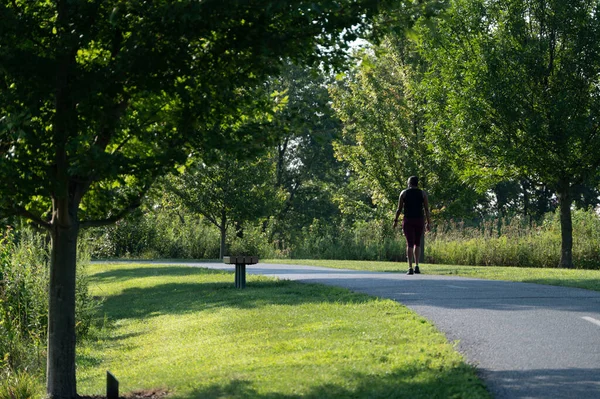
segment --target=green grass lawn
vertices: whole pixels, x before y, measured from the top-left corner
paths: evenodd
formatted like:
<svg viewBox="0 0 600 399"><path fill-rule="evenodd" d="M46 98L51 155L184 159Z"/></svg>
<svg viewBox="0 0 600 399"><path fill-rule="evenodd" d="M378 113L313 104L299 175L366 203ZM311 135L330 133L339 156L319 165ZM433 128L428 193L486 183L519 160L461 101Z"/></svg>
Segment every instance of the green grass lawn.
<svg viewBox="0 0 600 399"><path fill-rule="evenodd" d="M103 298L104 326L94 331L90 338L79 344L77 356L78 392L83 395L102 394L105 389L105 374L108 369L119 379L121 392L161 388L169 390L171 398L487 398L488 394L472 367L467 365L451 344L427 321L396 302L379 299L337 288L283 281L248 275L248 288L241 290L233 288L233 273L180 266L163 266L148 264L94 264L89 267L92 294Z"/></svg>
<svg viewBox="0 0 600 399"><path fill-rule="evenodd" d="M572 287L600 291L600 270L530 268L490 266L460 266L429 264L420 264L422 274L452 275L485 279L512 281ZM405 272L408 267L406 262L351 261L341 260L301 260L279 259L260 260L265 263L296 264L337 268L383 272Z"/></svg>

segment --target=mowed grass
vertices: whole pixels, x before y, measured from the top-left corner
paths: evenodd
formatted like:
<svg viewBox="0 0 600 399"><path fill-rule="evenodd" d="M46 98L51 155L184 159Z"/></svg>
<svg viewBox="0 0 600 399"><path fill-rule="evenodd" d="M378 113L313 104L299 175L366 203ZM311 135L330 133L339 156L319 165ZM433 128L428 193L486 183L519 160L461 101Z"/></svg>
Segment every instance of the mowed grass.
<svg viewBox="0 0 600 399"><path fill-rule="evenodd" d="M487 398L488 393L471 366L467 365L451 344L427 321L396 302L353 293L343 289L249 276L246 290L234 289L232 273L182 266L167 266L132 264L92 264L89 269L93 295L104 297L105 326L79 345L77 356L78 392L84 396L105 393L106 370L110 371L119 379L121 393L159 388L168 389L172 398Z"/></svg>
<svg viewBox="0 0 600 399"><path fill-rule="evenodd" d="M516 267L482 266L443 265L431 264L420 264L422 274L452 275L485 279L532 283L561 286L600 291L600 270L565 269L555 268L534 268ZM312 260L268 259L260 261L264 263L297 264L346 269L385 272L405 272L409 265L405 262L356 261L336 260Z"/></svg>

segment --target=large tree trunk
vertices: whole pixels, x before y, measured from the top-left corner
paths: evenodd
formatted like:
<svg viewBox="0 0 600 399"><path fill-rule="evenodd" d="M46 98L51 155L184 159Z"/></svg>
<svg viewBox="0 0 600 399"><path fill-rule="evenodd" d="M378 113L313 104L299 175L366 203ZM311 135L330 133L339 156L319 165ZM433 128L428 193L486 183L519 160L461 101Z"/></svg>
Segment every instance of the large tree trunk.
<svg viewBox="0 0 600 399"><path fill-rule="evenodd" d="M74 218L70 222L62 226L58 222L52 234L52 245L50 269L48 339L47 376L47 389L48 397L52 399L73 399L77 397L76 389L75 352L76 339L75 334L75 296L78 226Z"/></svg>
<svg viewBox="0 0 600 399"><path fill-rule="evenodd" d="M77 49L74 45L73 36L74 31L70 19L70 2L66 0L56 1L57 11L57 18L56 22L57 36L55 112L52 130L55 159L51 169L53 183L52 187L53 213L50 225L52 244L50 268L47 369L46 384L48 399L73 399L77 398L75 364L75 300L77 245L79 229L77 214L80 196L76 200L73 195L74 183L69 176L70 163L68 157L69 139L78 135L77 105L73 96Z"/></svg>
<svg viewBox="0 0 600 399"><path fill-rule="evenodd" d="M571 209L572 200L570 190L570 183L563 181L559 185L558 196L560 211L561 235L561 254L559 267L564 268L574 268L572 256L573 239Z"/></svg>

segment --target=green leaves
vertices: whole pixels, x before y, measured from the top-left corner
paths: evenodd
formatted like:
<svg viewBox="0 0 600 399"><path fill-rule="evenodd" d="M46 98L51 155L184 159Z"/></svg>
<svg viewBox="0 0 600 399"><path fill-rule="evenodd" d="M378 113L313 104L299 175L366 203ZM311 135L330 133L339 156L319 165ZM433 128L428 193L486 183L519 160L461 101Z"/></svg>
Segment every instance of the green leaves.
<svg viewBox="0 0 600 399"><path fill-rule="evenodd" d="M390 212L397 202L400 191L405 188L409 175L419 175L422 186L430 193L430 202L433 208L442 209L454 216L465 214L472 210L476 196L471 189L463 189L449 165L448 156L438 153L444 146L443 136L438 140L431 140L426 129L425 107L431 100L425 96L423 86L423 72L427 66L415 51L415 45L403 35L399 36L390 35L379 45L361 54L360 63L351 73L347 80L338 82L331 90L335 108L343 124L343 137L335 143L336 156L348 163L352 171L354 189L359 189L368 196L370 203ZM341 199L347 209L354 209L346 199Z"/></svg>
<svg viewBox="0 0 600 399"><path fill-rule="evenodd" d="M425 39L422 49L435 71L428 76L429 87L436 100L430 106L431 114L442 115L448 120L439 122L437 131L439 135L447 135L459 147L462 155L476 160L482 167L486 164L507 172L512 170L519 173L536 176L544 182L555 183L560 176L577 176L580 180L600 159L589 153L582 157L582 143L593 148L600 145L589 122L597 118L595 77L600 69L600 58L597 51L587 44L598 34L597 1L546 1L539 3L525 3L518 1L507 1L482 2L470 0L453 2L446 19L433 31L421 25Z"/></svg>
<svg viewBox="0 0 600 399"><path fill-rule="evenodd" d="M195 159L185 170L181 175L173 175L166 178L164 182L169 192L175 195L181 204L193 212L204 217L216 226L226 231L231 222L241 223L245 221L253 221L261 217L267 216L277 198L276 190L273 184L274 178L274 166L269 157L250 157L246 159L238 159L226 153L215 154L210 163L206 163L201 159Z"/></svg>
<svg viewBox="0 0 600 399"><path fill-rule="evenodd" d="M180 2L114 1L92 2L16 2L0 5L0 112L0 172L5 178L0 186L0 194L27 201L32 194L51 197L58 186L69 186L77 203L87 195L85 209L105 209L105 215L114 214L113 203L91 207L90 198L105 198L112 181L137 185L132 191L142 192L148 181L178 162L183 162L187 152L194 148L209 157L212 149L230 149L232 153L256 152L272 142L272 132L265 128L284 99L271 97L264 85L266 79L279 71L284 60L290 58L303 62L313 62L332 55L339 60L344 46L339 33L348 28L346 36L362 31L367 18L379 8L378 1L268 1L202 2L185 0ZM57 176L68 179L57 186ZM87 193L99 189L103 194Z"/></svg>

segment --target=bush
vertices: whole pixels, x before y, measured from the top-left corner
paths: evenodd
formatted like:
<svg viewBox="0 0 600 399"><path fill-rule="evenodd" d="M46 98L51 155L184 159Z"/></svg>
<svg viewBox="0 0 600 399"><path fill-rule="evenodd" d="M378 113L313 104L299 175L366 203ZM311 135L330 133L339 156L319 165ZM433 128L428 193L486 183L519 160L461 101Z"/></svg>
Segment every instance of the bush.
<svg viewBox="0 0 600 399"><path fill-rule="evenodd" d="M528 219L518 217L498 219L490 218L482 220L436 221L434 231L426 236L424 262L433 263L472 265L493 265L539 267L556 267L559 262L561 241L559 215L554 212L537 224ZM243 238L236 237L234 229L228 231L229 254L256 254L261 258L332 259L398 261L406 261L405 241L400 229L392 230L391 217L382 220L358 221L351 224L326 222L316 219L309 225L298 231L287 232L288 239L273 242L269 240L271 226L267 223L255 225L245 224ZM124 220L115 226L94 232L91 238L94 245L94 257L178 258L185 259L217 259L219 254L219 230L202 219L189 213L159 208L146 214L138 213ZM594 210L575 210L573 214L574 240L573 258L577 268L600 269L600 219Z"/></svg>
<svg viewBox="0 0 600 399"><path fill-rule="evenodd" d="M230 231L228 235L228 242L230 243L227 252L231 255L242 255L257 256L260 258L273 258L278 257L279 254L274 245L271 244L268 239L268 232L264 230L262 226L257 226L250 224L245 224L243 231L243 237L238 237L235 232Z"/></svg>

